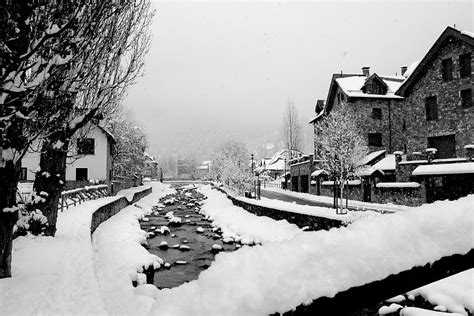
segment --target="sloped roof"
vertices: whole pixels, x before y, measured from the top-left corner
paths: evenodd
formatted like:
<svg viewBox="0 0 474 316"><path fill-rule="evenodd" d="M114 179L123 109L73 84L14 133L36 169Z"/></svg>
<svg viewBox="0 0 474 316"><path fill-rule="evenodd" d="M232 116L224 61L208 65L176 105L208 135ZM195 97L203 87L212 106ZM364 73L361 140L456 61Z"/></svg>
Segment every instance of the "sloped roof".
<svg viewBox="0 0 474 316"><path fill-rule="evenodd" d="M113 134L110 132L104 127L100 125L97 125L98 128L105 133L107 137L114 143L116 143L116 140Z"/></svg>
<svg viewBox="0 0 474 316"><path fill-rule="evenodd" d="M407 79L400 87L396 92L396 95L404 97L409 94L413 86L425 72L427 68L431 66L433 60L438 54L441 49L446 42L447 41L454 38L462 41L474 47L474 39L471 32L467 31L460 31L454 28L448 26L436 41L411 74Z"/></svg>
<svg viewBox="0 0 474 316"><path fill-rule="evenodd" d="M421 165L416 168L412 174L416 176L440 175L459 174L474 174L474 162L465 162L463 163L457 163L439 164Z"/></svg>
<svg viewBox="0 0 474 316"><path fill-rule="evenodd" d="M367 165L371 165L371 164L374 160L378 158L382 155L385 155L386 151L387 150L382 150L378 151L372 152L365 156L358 164L360 166Z"/></svg>
<svg viewBox="0 0 474 316"><path fill-rule="evenodd" d="M373 168L378 169L385 171L390 170L395 170L396 168L396 160L395 155L391 154L390 155L386 155L383 159L376 163L372 166Z"/></svg>
<svg viewBox="0 0 474 316"><path fill-rule="evenodd" d="M401 85L406 78L402 76L395 78L395 76L386 77L377 75L381 80L387 87L387 93L382 95L383 94L374 94L364 93L362 90L368 78L368 77L361 75L347 77L335 79L337 83L341 89L348 97L363 98L380 98L399 99L403 98L394 94ZM375 75L374 73L371 77Z"/></svg>

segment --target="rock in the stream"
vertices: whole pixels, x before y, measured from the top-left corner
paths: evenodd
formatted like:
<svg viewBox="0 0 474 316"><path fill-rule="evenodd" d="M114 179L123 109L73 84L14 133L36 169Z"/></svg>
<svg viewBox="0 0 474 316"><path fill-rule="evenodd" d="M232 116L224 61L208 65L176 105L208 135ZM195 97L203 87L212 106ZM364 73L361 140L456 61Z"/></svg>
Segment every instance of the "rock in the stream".
<svg viewBox="0 0 474 316"><path fill-rule="evenodd" d="M204 228L202 227L198 227L196 230L197 233L204 233Z"/></svg>
<svg viewBox="0 0 474 316"><path fill-rule="evenodd" d="M187 262L183 260L179 260L174 263L178 265L183 265L187 264Z"/></svg>
<svg viewBox="0 0 474 316"><path fill-rule="evenodd" d="M167 219L170 219L174 217L174 215L173 211L170 211L168 212L163 216Z"/></svg>
<svg viewBox="0 0 474 316"><path fill-rule="evenodd" d="M311 228L309 226L305 226L301 229L304 231L307 231Z"/></svg>
<svg viewBox="0 0 474 316"><path fill-rule="evenodd" d="M159 245L159 248L163 250L165 250L169 248L169 246L167 242L166 241L162 241Z"/></svg>
<svg viewBox="0 0 474 316"><path fill-rule="evenodd" d="M180 244L176 244L171 247L174 249L179 249L180 248Z"/></svg>
<svg viewBox="0 0 474 316"><path fill-rule="evenodd" d="M166 226L162 226L158 229L154 231L157 232L158 232L162 234L163 235L169 234L170 233L170 229Z"/></svg>
<svg viewBox="0 0 474 316"><path fill-rule="evenodd" d="M192 222L188 219L184 221L186 222L184 223L188 223Z"/></svg>
<svg viewBox="0 0 474 316"><path fill-rule="evenodd" d="M170 263L165 263L164 266L166 269L170 269L171 266Z"/></svg>
<svg viewBox="0 0 474 316"><path fill-rule="evenodd" d="M182 222L181 218L177 217L173 216L175 217L172 217L169 221L168 225L171 226L180 226Z"/></svg>
<svg viewBox="0 0 474 316"><path fill-rule="evenodd" d="M155 237L155 233L153 232L148 232L147 235L148 238L152 238Z"/></svg>
<svg viewBox="0 0 474 316"><path fill-rule="evenodd" d="M172 234L171 236L172 238L176 238L178 236L176 234Z"/></svg>
<svg viewBox="0 0 474 316"><path fill-rule="evenodd" d="M227 244L231 244L234 243L234 239L230 237L225 237L227 238L223 238L223 243Z"/></svg>
<svg viewBox="0 0 474 316"><path fill-rule="evenodd" d="M190 247L185 245L181 245L179 248L179 250L184 251L189 251L190 249Z"/></svg>
<svg viewBox="0 0 474 316"><path fill-rule="evenodd" d="M189 218L191 216L189 215L185 215L185 218Z"/></svg>
<svg viewBox="0 0 474 316"><path fill-rule="evenodd" d="M149 218L145 217L141 219L141 221L146 222L150 221L149 220Z"/></svg>
<svg viewBox="0 0 474 316"><path fill-rule="evenodd" d="M222 251L223 247L221 245L217 244L213 244L212 246L212 250L210 250L214 253L216 253Z"/></svg>
<svg viewBox="0 0 474 316"><path fill-rule="evenodd" d="M185 244L189 243L190 242L186 239L185 239L181 242Z"/></svg>

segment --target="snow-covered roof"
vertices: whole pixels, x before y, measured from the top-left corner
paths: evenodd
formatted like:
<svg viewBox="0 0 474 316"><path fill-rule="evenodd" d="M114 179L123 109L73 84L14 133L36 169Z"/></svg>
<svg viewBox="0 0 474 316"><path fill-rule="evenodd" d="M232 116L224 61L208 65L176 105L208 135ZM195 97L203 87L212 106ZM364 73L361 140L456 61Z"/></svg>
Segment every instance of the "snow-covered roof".
<svg viewBox="0 0 474 316"><path fill-rule="evenodd" d="M418 65L419 65L420 61L415 61L413 62L408 66L406 71L405 72L403 76L406 78L408 78L414 71Z"/></svg>
<svg viewBox="0 0 474 316"><path fill-rule="evenodd" d="M311 124L313 123L321 117L323 116L324 112L324 110L321 111L321 112L311 119L309 123Z"/></svg>
<svg viewBox="0 0 474 316"><path fill-rule="evenodd" d="M383 182L376 184L377 189L378 188L416 188L420 187L420 184L416 182Z"/></svg>
<svg viewBox="0 0 474 316"><path fill-rule="evenodd" d="M277 161L271 164L267 165L266 165L265 169L268 170L270 170L281 171L285 169L285 163L283 159L278 159Z"/></svg>
<svg viewBox="0 0 474 316"><path fill-rule="evenodd" d="M439 175L462 174L474 174L474 162L468 162L464 163L460 163L440 164L435 164L418 166L413 172L412 174L416 176Z"/></svg>
<svg viewBox="0 0 474 316"><path fill-rule="evenodd" d="M379 150L381 151L377 151L370 153L363 158L358 164L359 166L366 165L373 161L375 159L379 157L384 154L385 154L386 150Z"/></svg>
<svg viewBox="0 0 474 316"><path fill-rule="evenodd" d="M326 174L326 171L321 169L320 169L318 170L317 170L311 173L312 178L313 177L317 177L321 175L322 174Z"/></svg>
<svg viewBox="0 0 474 316"><path fill-rule="evenodd" d="M372 166L363 166L359 168L358 168L355 173L358 176L363 177L367 176L371 176L376 172L378 172L384 175L384 173L382 170L373 168Z"/></svg>
<svg viewBox="0 0 474 316"><path fill-rule="evenodd" d="M362 75L355 75L357 76L352 76L340 78L337 78L336 81L340 87L348 97L378 98L402 99L402 97L395 95L395 93L401 85L406 78L403 76L379 76L388 87L387 93L383 95L379 94L371 94L365 93L361 90L365 84L367 77Z"/></svg>
<svg viewBox="0 0 474 316"><path fill-rule="evenodd" d="M396 160L395 155L391 154L389 155L388 155L384 158L372 166L374 169L387 170L395 170L396 168Z"/></svg>
<svg viewBox="0 0 474 316"><path fill-rule="evenodd" d="M464 30L463 31L462 29L461 34L466 35L472 38L474 38L474 33L470 31Z"/></svg>

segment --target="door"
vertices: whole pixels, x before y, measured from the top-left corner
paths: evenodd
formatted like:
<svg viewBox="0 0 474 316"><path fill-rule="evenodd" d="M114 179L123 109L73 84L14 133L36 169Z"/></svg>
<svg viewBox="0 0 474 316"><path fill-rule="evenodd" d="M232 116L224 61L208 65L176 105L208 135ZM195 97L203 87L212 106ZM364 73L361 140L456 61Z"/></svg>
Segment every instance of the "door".
<svg viewBox="0 0 474 316"><path fill-rule="evenodd" d="M301 189L300 192L309 193L309 175L304 175L300 176Z"/></svg>
<svg viewBox="0 0 474 316"><path fill-rule="evenodd" d="M442 136L434 137L430 137L427 139L428 147L438 149L435 155L435 159L451 158L456 157L455 143L455 134L451 135Z"/></svg>
<svg viewBox="0 0 474 316"><path fill-rule="evenodd" d="M370 179L366 178L364 179L363 180L363 201L366 202L371 202L371 188Z"/></svg>

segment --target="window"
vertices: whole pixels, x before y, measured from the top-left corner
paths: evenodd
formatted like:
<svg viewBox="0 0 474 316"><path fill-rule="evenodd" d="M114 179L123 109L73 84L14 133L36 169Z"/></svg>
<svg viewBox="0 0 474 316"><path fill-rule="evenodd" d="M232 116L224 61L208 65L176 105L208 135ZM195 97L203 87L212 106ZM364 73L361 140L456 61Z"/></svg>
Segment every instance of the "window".
<svg viewBox="0 0 474 316"><path fill-rule="evenodd" d="M87 155L91 155L95 154L95 140L92 138L82 138L77 140L77 150L78 154Z"/></svg>
<svg viewBox="0 0 474 316"><path fill-rule="evenodd" d="M430 148L435 148L438 150L433 158L438 159L451 158L456 157L456 142L455 135L454 134L450 135L431 137L427 137L427 146Z"/></svg>
<svg viewBox="0 0 474 316"><path fill-rule="evenodd" d="M381 120L382 118L382 109L380 108L373 108L372 111L372 118L374 119Z"/></svg>
<svg viewBox="0 0 474 316"><path fill-rule="evenodd" d="M382 137L381 133L369 133L368 136L368 144L369 146L380 147L382 146Z"/></svg>
<svg viewBox="0 0 474 316"><path fill-rule="evenodd" d="M463 107L467 108L472 106L472 89L470 88L468 89L461 90L460 94L461 96L461 103Z"/></svg>
<svg viewBox="0 0 474 316"><path fill-rule="evenodd" d="M467 54L462 55L459 57L460 69L460 76L461 78L470 77L471 75L471 54L469 53Z"/></svg>
<svg viewBox="0 0 474 316"><path fill-rule="evenodd" d="M432 97L428 97L425 99L426 115L426 119L429 121L438 119L437 100L436 96L430 96Z"/></svg>
<svg viewBox="0 0 474 316"><path fill-rule="evenodd" d="M27 168L23 167L22 167L20 171L19 180L22 181L27 180Z"/></svg>
<svg viewBox="0 0 474 316"><path fill-rule="evenodd" d="M453 79L453 75L452 73L453 69L453 65L451 57L446 59L442 60L442 77L444 81L449 81Z"/></svg>
<svg viewBox="0 0 474 316"><path fill-rule="evenodd" d="M88 179L88 169L86 168L76 168L76 181L87 181Z"/></svg>

